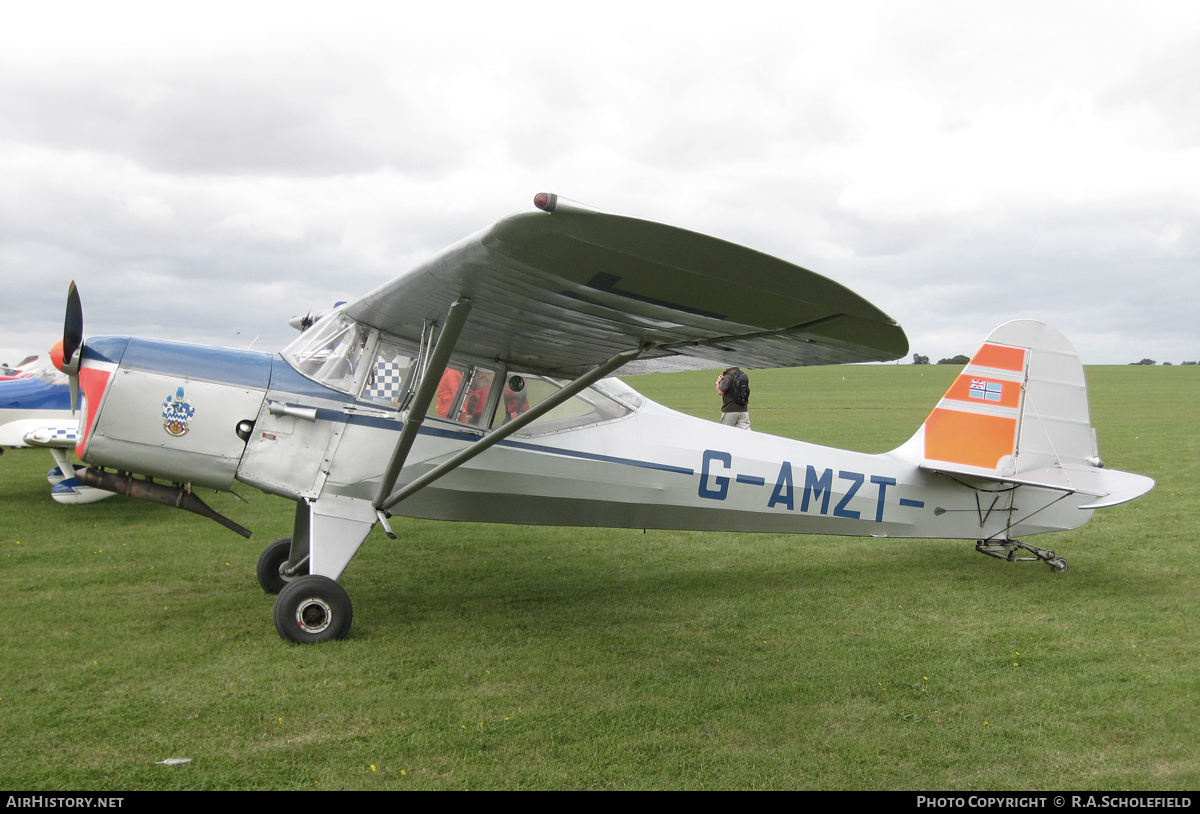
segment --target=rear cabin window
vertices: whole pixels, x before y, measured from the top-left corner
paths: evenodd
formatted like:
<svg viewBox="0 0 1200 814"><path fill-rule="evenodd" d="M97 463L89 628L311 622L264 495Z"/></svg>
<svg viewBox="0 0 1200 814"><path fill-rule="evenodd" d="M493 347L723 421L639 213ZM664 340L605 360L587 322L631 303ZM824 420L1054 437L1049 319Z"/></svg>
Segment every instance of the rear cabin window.
<svg viewBox="0 0 1200 814"><path fill-rule="evenodd" d="M628 404L614 391L615 398L600 391L607 379L570 398L516 433L519 436L530 436L557 432L621 418L631 413L638 404ZM547 377L511 373L505 380L492 419L492 427L498 427L516 418L562 388L565 382Z"/></svg>

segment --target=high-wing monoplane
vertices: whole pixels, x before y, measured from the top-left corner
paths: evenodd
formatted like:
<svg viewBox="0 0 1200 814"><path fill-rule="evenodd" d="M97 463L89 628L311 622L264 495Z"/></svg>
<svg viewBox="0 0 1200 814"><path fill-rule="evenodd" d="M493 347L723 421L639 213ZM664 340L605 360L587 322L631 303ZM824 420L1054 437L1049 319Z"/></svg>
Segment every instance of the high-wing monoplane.
<svg viewBox="0 0 1200 814"><path fill-rule="evenodd" d="M278 355L127 337L83 338L82 308L71 285L60 365L81 386L86 403L78 454L87 463L86 484L196 511L248 536L250 532L203 504L192 487L228 490L236 480L296 502L293 534L266 547L257 565L261 587L276 594L274 624L286 640L314 642L346 636L353 616L349 596L336 581L376 523L391 537L391 515L490 522L975 540L978 552L1008 560L1038 560L1065 571L1066 560L1018 538L1082 526L1095 510L1138 497L1154 485L1149 478L1103 468L1090 423L1083 370L1074 349L1056 330L1032 321L1009 322L992 333L910 441L886 455L861 454L729 427L680 414L644 398L611 374L715 367L724 362L759 368L892 360L908 352L906 335L889 316L838 283L774 257L685 229L597 211L540 193L533 209L508 216L354 301L335 308Z"/></svg>

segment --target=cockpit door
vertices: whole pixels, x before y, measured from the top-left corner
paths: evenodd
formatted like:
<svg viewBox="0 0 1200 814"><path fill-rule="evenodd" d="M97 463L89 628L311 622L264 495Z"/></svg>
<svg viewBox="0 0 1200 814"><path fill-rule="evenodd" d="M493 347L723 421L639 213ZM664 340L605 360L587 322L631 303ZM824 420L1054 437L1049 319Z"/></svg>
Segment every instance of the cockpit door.
<svg viewBox="0 0 1200 814"><path fill-rule="evenodd" d="M377 431L397 431L402 424L400 409L407 400L414 366L411 353L392 342L380 339L378 332L354 322L335 312L286 349L273 380L238 472L238 479L267 491L292 498L314 498L322 494L347 433L360 436L359 426ZM357 443L352 456L365 479L380 474L372 471L375 455L364 454Z"/></svg>

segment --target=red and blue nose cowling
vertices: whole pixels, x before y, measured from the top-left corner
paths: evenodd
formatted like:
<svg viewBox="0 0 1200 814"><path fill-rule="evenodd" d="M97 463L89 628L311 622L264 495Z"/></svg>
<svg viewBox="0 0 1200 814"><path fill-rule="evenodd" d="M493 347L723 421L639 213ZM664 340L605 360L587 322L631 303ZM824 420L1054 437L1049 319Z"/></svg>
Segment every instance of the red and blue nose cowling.
<svg viewBox="0 0 1200 814"><path fill-rule="evenodd" d="M129 342L130 337L98 337L81 346L76 356L73 373L68 373L76 383L76 387L82 394L81 406L82 410L77 438L76 453L81 460L87 460L84 456L87 445L100 413L108 387L119 367L119 363Z"/></svg>
<svg viewBox="0 0 1200 814"><path fill-rule="evenodd" d="M53 364L70 378L72 404L79 389L83 391L83 415L80 422L76 454L89 465L79 476L86 485L181 508L213 519L248 538L250 531L213 511L191 491L194 485L226 490L232 486L249 434L263 406L274 360L271 354L127 337L97 337L84 342L82 311L75 283L70 284L63 339L51 352ZM153 479L168 479L170 486ZM149 477L136 478L130 472Z"/></svg>
<svg viewBox="0 0 1200 814"><path fill-rule="evenodd" d="M254 425L269 386L272 354L128 337L93 337L84 341L82 309L76 285L70 284L62 341L50 352L55 365L70 377L73 402L77 391L82 389L84 413L80 421L76 454L87 463L181 483L229 489L245 447L245 433L239 434L239 426Z"/></svg>
<svg viewBox="0 0 1200 814"><path fill-rule="evenodd" d="M86 340L78 373L85 407L77 453L87 463L220 490L230 489L247 442L245 433L239 434L239 426L253 425L259 416L270 380L273 357L268 353L204 346L133 337L99 337Z"/></svg>

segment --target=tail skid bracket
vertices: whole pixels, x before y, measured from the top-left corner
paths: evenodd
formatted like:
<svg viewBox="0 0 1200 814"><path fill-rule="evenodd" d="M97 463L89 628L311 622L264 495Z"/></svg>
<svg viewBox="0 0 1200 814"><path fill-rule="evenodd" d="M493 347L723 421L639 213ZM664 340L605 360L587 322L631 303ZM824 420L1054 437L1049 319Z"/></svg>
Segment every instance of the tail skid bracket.
<svg viewBox="0 0 1200 814"><path fill-rule="evenodd" d="M1067 570L1068 564L1064 558L1056 557L1055 551L1031 545L1022 541L1007 539L1000 540L980 540L976 542L976 551L982 554L1009 562L1040 561L1046 562L1054 572L1062 572ZM1030 553L1035 556L1016 556L1022 550Z"/></svg>

